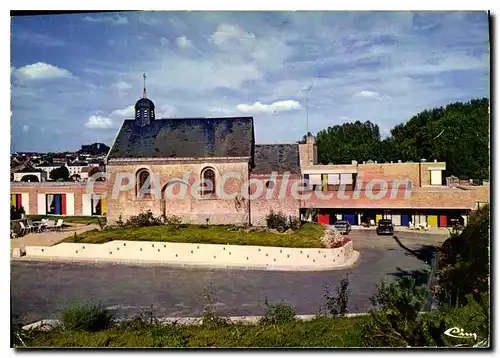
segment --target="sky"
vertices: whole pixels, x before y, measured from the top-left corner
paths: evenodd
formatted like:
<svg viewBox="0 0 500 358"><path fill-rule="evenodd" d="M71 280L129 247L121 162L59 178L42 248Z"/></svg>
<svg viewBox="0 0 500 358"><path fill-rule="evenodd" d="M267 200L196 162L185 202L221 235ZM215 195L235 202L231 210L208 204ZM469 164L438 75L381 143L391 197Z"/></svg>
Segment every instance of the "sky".
<svg viewBox="0 0 500 358"><path fill-rule="evenodd" d="M379 125L382 136L389 136L391 127L408 120L420 111L456 102L489 96L489 47L488 16L485 12L179 12L156 11L12 17L11 22L11 151L77 151L82 144L101 142L111 145L124 118L133 118L133 106L142 95L144 71L148 96L156 105L156 118L253 116L257 144L293 143L302 138L308 128L313 134L332 125L356 121L370 121ZM309 121L306 121L306 92L308 88Z"/></svg>

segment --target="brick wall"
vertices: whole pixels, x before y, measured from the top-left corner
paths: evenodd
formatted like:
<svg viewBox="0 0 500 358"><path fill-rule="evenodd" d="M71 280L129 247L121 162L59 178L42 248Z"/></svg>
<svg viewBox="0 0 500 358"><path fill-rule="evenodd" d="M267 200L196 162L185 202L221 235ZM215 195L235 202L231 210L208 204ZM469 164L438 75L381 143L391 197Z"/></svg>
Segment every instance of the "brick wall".
<svg viewBox="0 0 500 358"><path fill-rule="evenodd" d="M29 193L29 211L28 215L38 215L38 194L55 194L74 193L74 215L79 216L83 215L83 203L82 198L83 194L87 193L87 187L85 183L61 182L26 183L22 182L11 182L11 193L16 194ZM106 182L95 182L93 189L95 194L103 194L106 190Z"/></svg>
<svg viewBox="0 0 500 358"><path fill-rule="evenodd" d="M112 195L115 182L119 173L134 173L143 168L157 174L159 179L158 192L162 193L168 183L175 179L183 179L186 173L188 184L186 188L186 194L184 198L171 198L164 201L166 215L175 215L181 217L184 222L195 223L206 223L208 218L209 224L247 224L249 220L248 200L243 199L241 192L244 183L248 181L248 162L242 161L238 162L215 162L172 164L165 165L161 164L132 164L122 165L108 164L107 168L108 178L107 184L108 198L108 222L113 223L117 221L121 215L123 221L132 216L149 209L156 215L162 215L162 200L158 197L153 196L148 199L137 199L135 190L121 191L116 198ZM219 198L197 198L192 196L193 182L200 180L201 172L206 167L214 168L216 175L216 186L220 185L222 175L229 173L238 173L242 179L231 178L227 180L224 186L225 193L234 194L234 198L220 199L220 188L216 189ZM178 194L183 184L174 184L170 190L174 195Z"/></svg>
<svg viewBox="0 0 500 358"><path fill-rule="evenodd" d="M252 225L257 226L265 226L266 224L265 219L272 209L275 212L280 211L286 215L289 215L299 217L300 207L300 201L291 195L292 187L297 180L300 180L300 176L296 175L290 175L288 180L281 175L276 177L273 189L266 188L266 183L271 180L271 175L251 175L251 179L262 183L264 190L263 194L257 198L250 201L250 216ZM282 192L286 194L280 196Z"/></svg>
<svg viewBox="0 0 500 358"><path fill-rule="evenodd" d="M386 163L358 164L358 176L365 182L374 179L381 179L390 182L397 180L404 180L409 179L413 182L413 187L421 187L430 185L430 173L429 168L436 167L441 167L445 168L445 162L422 162L420 163Z"/></svg>
<svg viewBox="0 0 500 358"><path fill-rule="evenodd" d="M318 198L316 195L312 195L310 199L303 200L300 207L317 208L356 208L363 209L378 208L382 209L401 208L409 209L414 208L421 208L464 209L475 210L477 201L489 201L489 186L481 186L479 187L472 187L468 190L444 187L436 188L416 188L411 192L411 196L405 200L404 195L404 190L400 189L392 200L390 197L390 190L382 199L369 199L364 191L359 191L359 198L353 197L353 192L345 192L349 199L342 200L338 195L334 192L332 198L326 200Z"/></svg>

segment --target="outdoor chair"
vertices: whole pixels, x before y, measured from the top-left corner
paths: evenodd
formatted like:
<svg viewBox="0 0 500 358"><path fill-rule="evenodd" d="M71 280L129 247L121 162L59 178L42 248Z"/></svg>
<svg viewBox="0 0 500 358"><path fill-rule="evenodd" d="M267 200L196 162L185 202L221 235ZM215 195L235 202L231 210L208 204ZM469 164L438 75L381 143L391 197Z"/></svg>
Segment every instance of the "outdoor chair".
<svg viewBox="0 0 500 358"><path fill-rule="evenodd" d="M26 227L22 221L19 222L19 223L21 230L20 234L23 235L27 232L27 228Z"/></svg>
<svg viewBox="0 0 500 358"><path fill-rule="evenodd" d="M54 227L54 230L60 230L62 228L63 220L64 219L58 219L57 222Z"/></svg>
<svg viewBox="0 0 500 358"><path fill-rule="evenodd" d="M57 226L56 225L54 220L49 220L48 219L46 228L49 230L55 230L53 229Z"/></svg>
<svg viewBox="0 0 500 358"><path fill-rule="evenodd" d="M29 232L38 231L38 226L34 225L32 221L33 220L28 220L26 221L27 223L27 227L26 227L28 231Z"/></svg>

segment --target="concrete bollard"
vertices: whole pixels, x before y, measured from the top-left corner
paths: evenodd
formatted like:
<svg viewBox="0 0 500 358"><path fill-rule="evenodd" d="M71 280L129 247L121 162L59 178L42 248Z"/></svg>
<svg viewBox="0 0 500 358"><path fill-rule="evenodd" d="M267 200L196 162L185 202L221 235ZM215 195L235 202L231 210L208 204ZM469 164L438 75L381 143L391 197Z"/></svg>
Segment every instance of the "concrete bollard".
<svg viewBox="0 0 500 358"><path fill-rule="evenodd" d="M21 257L25 255L26 253L25 249L23 248L13 248L12 255L12 257Z"/></svg>

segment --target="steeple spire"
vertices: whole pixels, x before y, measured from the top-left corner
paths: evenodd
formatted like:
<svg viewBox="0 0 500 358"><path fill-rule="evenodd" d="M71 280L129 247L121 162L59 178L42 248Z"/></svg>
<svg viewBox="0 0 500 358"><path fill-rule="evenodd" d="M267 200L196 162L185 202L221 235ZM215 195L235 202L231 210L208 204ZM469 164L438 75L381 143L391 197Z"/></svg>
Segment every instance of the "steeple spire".
<svg viewBox="0 0 500 358"><path fill-rule="evenodd" d="M143 85L144 83L143 90L143 98L147 98L146 85L146 75L147 74L143 73Z"/></svg>

